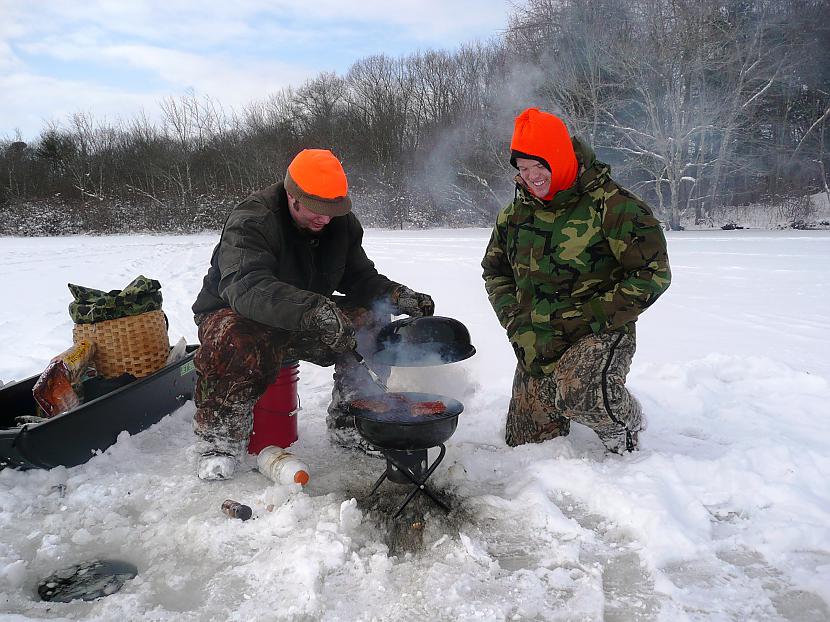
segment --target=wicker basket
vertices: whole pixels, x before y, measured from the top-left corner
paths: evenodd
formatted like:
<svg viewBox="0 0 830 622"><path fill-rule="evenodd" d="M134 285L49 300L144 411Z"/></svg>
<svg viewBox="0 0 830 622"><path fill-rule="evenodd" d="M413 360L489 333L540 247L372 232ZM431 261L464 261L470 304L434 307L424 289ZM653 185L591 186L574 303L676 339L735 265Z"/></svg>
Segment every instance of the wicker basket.
<svg viewBox="0 0 830 622"><path fill-rule="evenodd" d="M99 374L107 378L116 377L124 373L129 373L137 377L144 377L156 371L165 365L169 351L169 343L165 316L161 309L132 316L86 324L75 324L73 330L73 339L76 343L82 339L92 340L95 344L94 362Z"/></svg>

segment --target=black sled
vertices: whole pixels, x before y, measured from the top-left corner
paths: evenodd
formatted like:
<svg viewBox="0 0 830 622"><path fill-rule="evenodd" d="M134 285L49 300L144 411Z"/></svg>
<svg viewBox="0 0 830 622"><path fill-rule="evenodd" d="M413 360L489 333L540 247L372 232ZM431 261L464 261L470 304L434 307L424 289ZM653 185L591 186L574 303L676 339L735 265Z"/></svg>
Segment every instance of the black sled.
<svg viewBox="0 0 830 622"><path fill-rule="evenodd" d="M33 415L37 407L31 391L39 375L0 388L0 469L7 467L20 469L41 468L49 469L58 466L72 467L86 462L97 453L105 450L116 442L118 435L123 431L135 434L151 426L193 398L196 379L193 357L198 345L187 346L187 355L182 359L146 376L43 422L15 426L15 418L22 415Z"/></svg>

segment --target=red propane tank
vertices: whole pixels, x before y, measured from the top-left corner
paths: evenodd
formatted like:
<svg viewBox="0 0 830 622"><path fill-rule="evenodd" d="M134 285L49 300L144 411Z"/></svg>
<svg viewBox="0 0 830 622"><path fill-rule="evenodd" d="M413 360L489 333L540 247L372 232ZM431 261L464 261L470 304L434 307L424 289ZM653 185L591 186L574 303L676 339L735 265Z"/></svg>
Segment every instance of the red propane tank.
<svg viewBox="0 0 830 622"><path fill-rule="evenodd" d="M253 429L249 439L248 450L250 454L257 455L265 447L272 445L284 448L288 447L298 438L297 429L297 411L299 407L298 390L299 362L284 364L275 380L265 391L253 408Z"/></svg>

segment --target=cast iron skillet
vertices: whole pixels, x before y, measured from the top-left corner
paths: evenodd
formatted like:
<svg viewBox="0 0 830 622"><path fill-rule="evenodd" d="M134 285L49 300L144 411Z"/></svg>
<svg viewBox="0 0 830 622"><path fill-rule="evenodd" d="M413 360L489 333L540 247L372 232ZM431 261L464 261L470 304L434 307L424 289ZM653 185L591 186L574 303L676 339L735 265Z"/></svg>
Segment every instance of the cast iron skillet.
<svg viewBox="0 0 830 622"><path fill-rule="evenodd" d="M356 407L352 402L348 406L349 413L355 417L355 425L359 433L372 444L382 449L407 450L426 449L437 446L451 437L457 426L457 419L464 407L459 401L440 395L412 392L391 393L390 395L402 395L413 402L443 402L445 408L440 414L412 415L405 409L394 409L384 412L377 412ZM383 396L370 396L365 399L382 399Z"/></svg>

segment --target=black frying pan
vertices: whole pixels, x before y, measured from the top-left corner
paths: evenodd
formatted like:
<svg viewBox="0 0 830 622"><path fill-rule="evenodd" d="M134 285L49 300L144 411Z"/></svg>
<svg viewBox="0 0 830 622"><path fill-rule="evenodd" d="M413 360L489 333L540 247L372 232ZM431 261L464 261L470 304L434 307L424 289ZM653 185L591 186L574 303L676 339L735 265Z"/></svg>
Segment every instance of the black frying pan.
<svg viewBox="0 0 830 622"><path fill-rule="evenodd" d="M354 402L350 403L348 407L349 414L354 415L357 431L372 444L382 449L407 450L426 449L437 446L451 437L457 426L457 419L464 407L459 401L440 395L411 392L387 393L388 403L394 407L382 412L356 406ZM445 407L441 412L433 414L413 415L407 405L402 403L397 408L394 396L403 396L411 402L442 402ZM372 401L383 400L384 395L365 398Z"/></svg>

